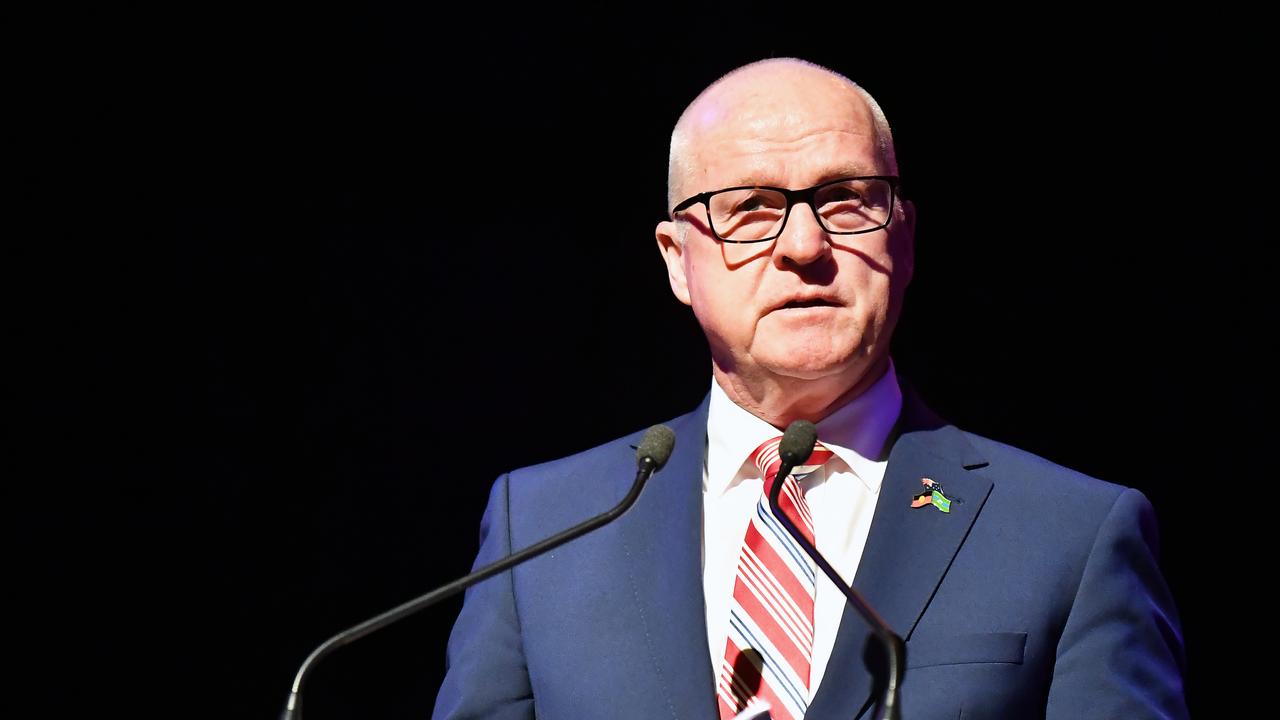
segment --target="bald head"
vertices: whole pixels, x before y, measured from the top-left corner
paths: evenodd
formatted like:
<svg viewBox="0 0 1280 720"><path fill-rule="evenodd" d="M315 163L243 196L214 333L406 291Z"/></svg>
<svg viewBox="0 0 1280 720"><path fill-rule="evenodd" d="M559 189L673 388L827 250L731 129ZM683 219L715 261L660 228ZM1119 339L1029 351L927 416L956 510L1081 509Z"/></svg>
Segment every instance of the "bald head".
<svg viewBox="0 0 1280 720"><path fill-rule="evenodd" d="M862 125L872 128L882 164L881 174L898 174L890 127L881 109L872 96L847 78L826 68L796 58L779 58L759 61L733 70L710 85L686 108L677 122L671 137L668 182L668 209L697 190L690 189L706 165L704 156L729 127L755 129L769 124L773 133L785 137L789 123L798 126L806 110L819 105L838 108L841 113L859 118Z"/></svg>

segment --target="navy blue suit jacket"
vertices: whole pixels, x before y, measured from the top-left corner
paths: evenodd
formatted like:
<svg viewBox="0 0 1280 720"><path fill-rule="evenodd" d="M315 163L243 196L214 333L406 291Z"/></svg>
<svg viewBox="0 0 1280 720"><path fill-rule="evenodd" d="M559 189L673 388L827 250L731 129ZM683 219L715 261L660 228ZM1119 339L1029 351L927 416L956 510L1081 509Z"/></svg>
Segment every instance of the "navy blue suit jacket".
<svg viewBox="0 0 1280 720"><path fill-rule="evenodd" d="M1157 563L1154 510L1140 492L1084 476L1022 451L970 434L938 419L908 390L855 585L907 642L907 669L902 688L903 717L909 720L1001 718L1185 718L1183 650L1176 610ZM714 720L718 715L706 630L701 568L702 482L707 400L696 411L669 422L678 440L668 465L653 477L633 508L613 524L470 589L448 644L449 669L435 705L435 718L668 718ZM483 520L478 565L490 562L612 507L625 495L634 474L637 433L570 457L510 473L495 482ZM852 609L846 609L827 670L805 717L810 720L870 717L874 680L863 658L870 631ZM924 476L935 479L955 498L950 513L908 507Z"/></svg>

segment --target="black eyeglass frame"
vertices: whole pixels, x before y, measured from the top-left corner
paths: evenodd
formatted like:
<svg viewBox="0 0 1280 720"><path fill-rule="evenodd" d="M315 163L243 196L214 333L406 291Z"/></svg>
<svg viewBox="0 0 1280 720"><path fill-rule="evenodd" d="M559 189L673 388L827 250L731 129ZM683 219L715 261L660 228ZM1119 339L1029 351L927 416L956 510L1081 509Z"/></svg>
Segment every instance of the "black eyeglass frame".
<svg viewBox="0 0 1280 720"><path fill-rule="evenodd" d="M738 244L747 244L771 241L780 236L784 230L792 208L799 201L806 201L820 226L830 234L847 235L869 233L888 227L892 219L894 204L900 195L900 180L898 176L875 175L844 177L828 181L803 189L792 189L760 185L738 186L700 193L678 203L671 211L672 220L679 213L699 203L703 204L706 211L708 226L718 241ZM727 192L752 189L776 191L783 195L787 202L783 217L776 233L768 237L752 240L732 240L721 237L714 227L709 201L712 196ZM837 231L829 229L819 214L814 203L818 191L822 188L854 180L879 180L886 181L890 188L889 212L884 223L873 228L851 231Z"/></svg>

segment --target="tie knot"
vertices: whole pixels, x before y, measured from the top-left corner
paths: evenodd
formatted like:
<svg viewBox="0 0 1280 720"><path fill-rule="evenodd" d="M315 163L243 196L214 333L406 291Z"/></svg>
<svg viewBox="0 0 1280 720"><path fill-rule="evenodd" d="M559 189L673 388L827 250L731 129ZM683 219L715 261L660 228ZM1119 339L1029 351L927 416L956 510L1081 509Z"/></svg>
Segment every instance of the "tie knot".
<svg viewBox="0 0 1280 720"><path fill-rule="evenodd" d="M763 443L753 451L749 459L755 464L762 474L767 488L776 477L781 467L781 460L779 449L782 437L778 436ZM792 469L792 475L798 479L813 472L832 458L834 454L818 441L809 457Z"/></svg>

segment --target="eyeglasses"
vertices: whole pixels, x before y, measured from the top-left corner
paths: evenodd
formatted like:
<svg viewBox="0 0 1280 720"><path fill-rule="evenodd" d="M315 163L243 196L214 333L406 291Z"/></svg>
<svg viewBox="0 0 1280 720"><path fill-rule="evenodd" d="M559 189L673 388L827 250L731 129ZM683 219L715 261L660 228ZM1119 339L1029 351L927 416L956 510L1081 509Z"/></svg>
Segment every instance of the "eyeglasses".
<svg viewBox="0 0 1280 720"><path fill-rule="evenodd" d="M899 183L897 176L861 176L838 179L800 190L762 186L742 186L701 193L679 203L672 209L672 216L700 203L705 206L711 231L721 241L733 243L752 243L772 240L781 234L794 204L798 202L808 203L823 231L834 234L855 234L871 232L888 226L892 218L892 210Z"/></svg>

